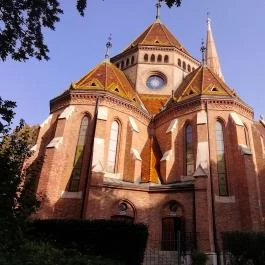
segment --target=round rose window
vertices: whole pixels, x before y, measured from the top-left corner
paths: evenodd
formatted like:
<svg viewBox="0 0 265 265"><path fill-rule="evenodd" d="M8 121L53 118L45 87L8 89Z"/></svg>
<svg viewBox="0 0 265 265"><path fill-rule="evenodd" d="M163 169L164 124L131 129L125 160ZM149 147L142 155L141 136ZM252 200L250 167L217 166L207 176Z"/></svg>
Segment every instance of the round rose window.
<svg viewBox="0 0 265 265"><path fill-rule="evenodd" d="M151 89L158 89L162 88L165 84L165 81L161 76L157 75L152 75L150 76L149 76L146 82L147 87Z"/></svg>

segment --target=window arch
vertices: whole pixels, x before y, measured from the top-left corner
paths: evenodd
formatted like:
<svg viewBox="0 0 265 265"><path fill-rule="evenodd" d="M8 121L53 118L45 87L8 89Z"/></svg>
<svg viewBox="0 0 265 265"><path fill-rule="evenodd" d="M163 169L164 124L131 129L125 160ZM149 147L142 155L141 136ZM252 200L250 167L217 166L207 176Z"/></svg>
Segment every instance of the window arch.
<svg viewBox="0 0 265 265"><path fill-rule="evenodd" d="M191 67L188 63L187 70L188 68L188 72L191 72Z"/></svg>
<svg viewBox="0 0 265 265"><path fill-rule="evenodd" d="M83 155L85 148L85 147L87 140L88 130L90 118L88 116L84 116L81 122L77 144L75 154L74 162L69 184L68 189L71 192L76 192L79 190L79 186L81 175L83 160Z"/></svg>
<svg viewBox="0 0 265 265"><path fill-rule="evenodd" d="M121 61L121 69L125 68L124 67L124 61Z"/></svg>
<svg viewBox="0 0 265 265"><path fill-rule="evenodd" d="M194 172L194 163L193 146L193 133L191 124L187 124L186 128L185 129L185 157L185 168L186 174L187 176L191 176Z"/></svg>
<svg viewBox="0 0 265 265"><path fill-rule="evenodd" d="M148 54L145 54L144 57L144 61L147 62L148 60Z"/></svg>
<svg viewBox="0 0 265 265"><path fill-rule="evenodd" d="M155 55L153 53L151 56L151 62L154 62L155 60Z"/></svg>
<svg viewBox="0 0 265 265"><path fill-rule="evenodd" d="M224 141L223 124L219 121L217 121L215 127L216 148L217 162L218 183L219 189L219 195L223 196L227 196L228 195L227 178L226 165L225 158L224 145Z"/></svg>
<svg viewBox="0 0 265 265"><path fill-rule="evenodd" d="M183 62L182 66L185 71L186 69L186 64L183 60Z"/></svg>
<svg viewBox="0 0 265 265"><path fill-rule="evenodd" d="M244 144L248 147L250 147L250 143L249 138L248 130L245 124L244 125Z"/></svg>
<svg viewBox="0 0 265 265"><path fill-rule="evenodd" d="M134 64L134 60L135 60L133 55L131 58L131 64Z"/></svg>
<svg viewBox="0 0 265 265"><path fill-rule="evenodd" d="M157 58L157 62L162 62L162 55L159 54Z"/></svg>
<svg viewBox="0 0 265 265"><path fill-rule="evenodd" d="M169 57L170 56L166 55L164 57L164 63L168 63L169 61Z"/></svg>
<svg viewBox="0 0 265 265"><path fill-rule="evenodd" d="M109 144L108 152L107 167L107 171L113 173L114 173L116 169L117 151L118 142L119 128L119 124L116 120L112 122L110 133Z"/></svg>
<svg viewBox="0 0 265 265"><path fill-rule="evenodd" d="M181 66L181 59L178 59L178 66L182 67Z"/></svg>
<svg viewBox="0 0 265 265"><path fill-rule="evenodd" d="M130 63L129 57L128 59L127 57L126 63L126 67L128 67Z"/></svg>

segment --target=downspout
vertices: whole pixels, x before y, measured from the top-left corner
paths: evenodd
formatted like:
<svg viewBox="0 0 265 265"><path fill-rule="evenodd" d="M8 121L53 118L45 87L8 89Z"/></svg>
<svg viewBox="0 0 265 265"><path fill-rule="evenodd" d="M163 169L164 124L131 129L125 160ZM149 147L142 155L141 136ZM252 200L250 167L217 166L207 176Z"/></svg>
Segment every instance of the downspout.
<svg viewBox="0 0 265 265"><path fill-rule="evenodd" d="M215 206L214 195L213 184L212 173L211 160L210 141L210 135L209 122L208 105L208 101L206 101L205 108L207 116L207 120L208 138L208 143L209 161L209 170L210 184L211 198L212 222L213 237L214 249L215 253L216 251L217 259L217 264L220 265L220 259L217 246L218 246L217 239L216 223L215 212Z"/></svg>
<svg viewBox="0 0 265 265"><path fill-rule="evenodd" d="M91 143L91 147L88 160L88 166L86 171L84 188L83 192L82 201L81 207L80 216L81 219L85 219L85 208L87 200L88 192L88 187L89 181L91 178L92 170L92 166L94 147L94 141L96 129L97 122L98 108L99 101L99 97L97 97L96 102L94 113L94 121L92 129Z"/></svg>
<svg viewBox="0 0 265 265"><path fill-rule="evenodd" d="M196 204L195 199L196 201L195 196L195 189L194 187L192 192L193 202L193 245L194 249L197 249L197 234L196 219L197 221L196 214Z"/></svg>

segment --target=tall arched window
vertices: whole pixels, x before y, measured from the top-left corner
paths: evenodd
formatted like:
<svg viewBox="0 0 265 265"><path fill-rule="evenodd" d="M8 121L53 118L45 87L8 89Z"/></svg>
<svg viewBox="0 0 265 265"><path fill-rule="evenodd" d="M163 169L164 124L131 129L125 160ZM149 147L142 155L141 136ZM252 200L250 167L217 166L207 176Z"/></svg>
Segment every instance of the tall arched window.
<svg viewBox="0 0 265 265"><path fill-rule="evenodd" d="M154 62L155 60L155 55L153 53L151 56L151 62Z"/></svg>
<svg viewBox="0 0 265 265"><path fill-rule="evenodd" d="M85 145L87 141L88 129L89 121L89 117L85 116L82 120L79 131L78 141L77 143L74 161L73 168L71 175L69 184L68 189L71 192L77 192L79 189L79 184L81 176L82 167L83 161L83 155L85 147Z"/></svg>
<svg viewBox="0 0 265 265"><path fill-rule="evenodd" d="M148 60L148 54L145 54L144 57L144 61L147 62Z"/></svg>
<svg viewBox="0 0 265 265"><path fill-rule="evenodd" d="M113 121L110 132L109 146L108 153L107 167L107 171L113 173L115 172L116 164L117 150L118 140L119 128L119 124L117 121Z"/></svg>
<svg viewBox="0 0 265 265"><path fill-rule="evenodd" d="M248 131L246 125L244 125L244 143L248 148L250 145Z"/></svg>
<svg viewBox="0 0 265 265"><path fill-rule="evenodd" d="M164 57L164 62L167 63L169 62L169 57L170 56L166 55Z"/></svg>
<svg viewBox="0 0 265 265"><path fill-rule="evenodd" d="M193 146L193 136L191 123L186 126L185 133L185 139L186 157L185 156L186 164L186 172L187 176L191 176L194 172L194 163Z"/></svg>
<svg viewBox="0 0 265 265"><path fill-rule="evenodd" d="M178 66L182 67L181 66L181 59L178 59Z"/></svg>
<svg viewBox="0 0 265 265"><path fill-rule="evenodd" d="M131 59L131 64L134 64L134 56L132 56Z"/></svg>
<svg viewBox="0 0 265 265"><path fill-rule="evenodd" d="M182 66L185 71L186 69L186 64L183 60Z"/></svg>
<svg viewBox="0 0 265 265"><path fill-rule="evenodd" d="M157 62L161 62L162 60L162 55L159 54L157 58Z"/></svg>
<svg viewBox="0 0 265 265"><path fill-rule="evenodd" d="M224 140L223 127L221 122L219 121L217 121L215 127L216 146L217 164L218 181L219 191L219 195L224 196L228 196L227 179L226 166L225 159L224 144Z"/></svg>
<svg viewBox="0 0 265 265"><path fill-rule="evenodd" d="M129 58L127 58L126 63L126 67L128 67L130 63Z"/></svg>

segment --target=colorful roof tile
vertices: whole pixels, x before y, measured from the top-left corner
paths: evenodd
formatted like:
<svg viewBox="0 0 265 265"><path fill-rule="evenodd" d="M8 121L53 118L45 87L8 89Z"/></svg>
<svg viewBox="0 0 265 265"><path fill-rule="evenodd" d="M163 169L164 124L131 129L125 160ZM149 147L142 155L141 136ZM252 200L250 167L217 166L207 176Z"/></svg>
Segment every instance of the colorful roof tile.
<svg viewBox="0 0 265 265"><path fill-rule="evenodd" d="M169 98L169 96L167 95L163 95L145 94L139 94L140 98L146 108L150 114L156 114L160 112L161 110L165 105Z"/></svg>
<svg viewBox="0 0 265 265"><path fill-rule="evenodd" d="M139 97L132 87L130 83L122 71L120 70L114 65L107 60L105 60L100 64L95 67L78 81L72 84L71 89L76 90L102 90L110 92L116 95L138 104L139 106L141 103Z"/></svg>
<svg viewBox="0 0 265 265"><path fill-rule="evenodd" d="M212 70L205 66L201 66L188 75L186 77L183 82L174 93L174 101L180 102L181 101L194 97L198 95L206 95L217 96L236 97L236 93L226 85L222 79L216 74Z"/></svg>
<svg viewBox="0 0 265 265"><path fill-rule="evenodd" d="M136 46L151 46L174 47L185 53L190 56L191 56L188 52L182 45L167 28L166 26L161 23L159 19L158 19L153 23L135 40L124 50L126 51Z"/></svg>

